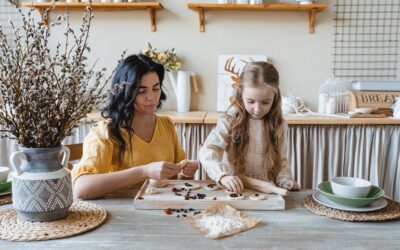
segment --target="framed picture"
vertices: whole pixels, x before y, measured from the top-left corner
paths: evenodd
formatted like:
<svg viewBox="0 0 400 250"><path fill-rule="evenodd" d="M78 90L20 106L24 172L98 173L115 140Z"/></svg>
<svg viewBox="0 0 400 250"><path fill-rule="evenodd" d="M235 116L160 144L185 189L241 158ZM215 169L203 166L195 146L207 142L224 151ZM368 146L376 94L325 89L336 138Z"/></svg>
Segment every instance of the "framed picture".
<svg viewBox="0 0 400 250"><path fill-rule="evenodd" d="M217 111L226 111L230 104L229 98L233 95L234 89L234 80L231 78L236 76L228 70L234 70L235 73L240 73L244 67L248 62L255 61L267 61L267 56L263 55L219 55L218 60L218 78L217 101Z"/></svg>

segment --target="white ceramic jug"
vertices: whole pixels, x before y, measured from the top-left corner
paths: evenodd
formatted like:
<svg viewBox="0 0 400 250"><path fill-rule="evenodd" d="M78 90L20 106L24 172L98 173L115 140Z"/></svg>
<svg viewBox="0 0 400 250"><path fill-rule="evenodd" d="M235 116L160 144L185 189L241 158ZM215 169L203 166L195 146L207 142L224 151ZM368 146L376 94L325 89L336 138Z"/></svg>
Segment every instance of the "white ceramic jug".
<svg viewBox="0 0 400 250"><path fill-rule="evenodd" d="M175 93L176 94L177 104L177 111L180 112L188 112L190 107L191 87L190 83L190 78L193 73L194 72L188 71L177 71L177 78L175 78L175 76L173 72L168 72L169 77Z"/></svg>

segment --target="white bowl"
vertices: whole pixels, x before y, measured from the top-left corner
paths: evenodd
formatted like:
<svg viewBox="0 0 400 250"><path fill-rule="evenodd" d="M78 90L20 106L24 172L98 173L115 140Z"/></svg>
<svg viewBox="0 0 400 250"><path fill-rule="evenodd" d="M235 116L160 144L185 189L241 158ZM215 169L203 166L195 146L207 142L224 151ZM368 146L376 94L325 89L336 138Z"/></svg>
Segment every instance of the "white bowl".
<svg viewBox="0 0 400 250"><path fill-rule="evenodd" d="M356 108L352 111L356 113L366 114L370 114L373 110L372 108Z"/></svg>
<svg viewBox="0 0 400 250"><path fill-rule="evenodd" d="M371 182L368 181L363 179L350 177L336 177L330 180L332 191L335 195L336 195L349 198L362 198L366 197L369 193L371 188Z"/></svg>

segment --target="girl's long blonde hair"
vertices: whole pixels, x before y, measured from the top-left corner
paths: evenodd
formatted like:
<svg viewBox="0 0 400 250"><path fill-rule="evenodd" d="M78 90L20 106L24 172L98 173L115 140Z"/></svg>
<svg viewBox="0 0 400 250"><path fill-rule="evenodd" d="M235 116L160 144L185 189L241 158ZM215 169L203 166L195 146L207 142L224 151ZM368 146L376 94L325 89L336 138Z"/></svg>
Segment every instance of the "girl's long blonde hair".
<svg viewBox="0 0 400 250"><path fill-rule="evenodd" d="M283 121L281 106L281 96L279 88L279 74L275 67L271 64L266 62L250 62L245 67L240 76L239 85L231 99L231 107L235 108L236 112L230 117L230 126L227 147L228 158L235 167L238 174L244 174L245 163L245 156L248 150L249 138L249 120L250 116L245 108L242 96L244 87L254 87L271 86L276 90L273 102L270 110L263 118L265 126L265 138L267 145L264 157L263 179L274 181L281 169L281 147L283 143L283 133L281 133L281 128ZM273 164L272 167L268 167L271 160Z"/></svg>

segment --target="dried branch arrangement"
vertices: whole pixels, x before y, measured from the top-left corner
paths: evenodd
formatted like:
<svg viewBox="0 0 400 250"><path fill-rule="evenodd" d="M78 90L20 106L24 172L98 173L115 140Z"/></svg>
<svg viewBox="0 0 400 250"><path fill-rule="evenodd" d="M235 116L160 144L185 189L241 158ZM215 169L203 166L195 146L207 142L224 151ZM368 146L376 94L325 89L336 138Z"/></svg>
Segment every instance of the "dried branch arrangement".
<svg viewBox="0 0 400 250"><path fill-rule="evenodd" d="M2 134L11 134L16 139L20 146L38 148L59 146L64 138L72 134L79 121L83 118L104 100L107 94L103 91L111 77L105 78L106 69L95 71L95 65L88 65L86 54L91 51L88 45L89 31L93 17L91 7L88 7L82 18L80 33L76 33L71 27L65 17L59 16L56 22L47 27L43 21L48 14L49 9L45 11L41 21L35 21L32 15L33 9L25 14L19 9L22 20L21 27L15 27L14 23L10 21L13 39L9 39L0 26L0 125L3 125ZM51 27L65 23L65 41L57 44L54 51L50 51L49 41Z"/></svg>

